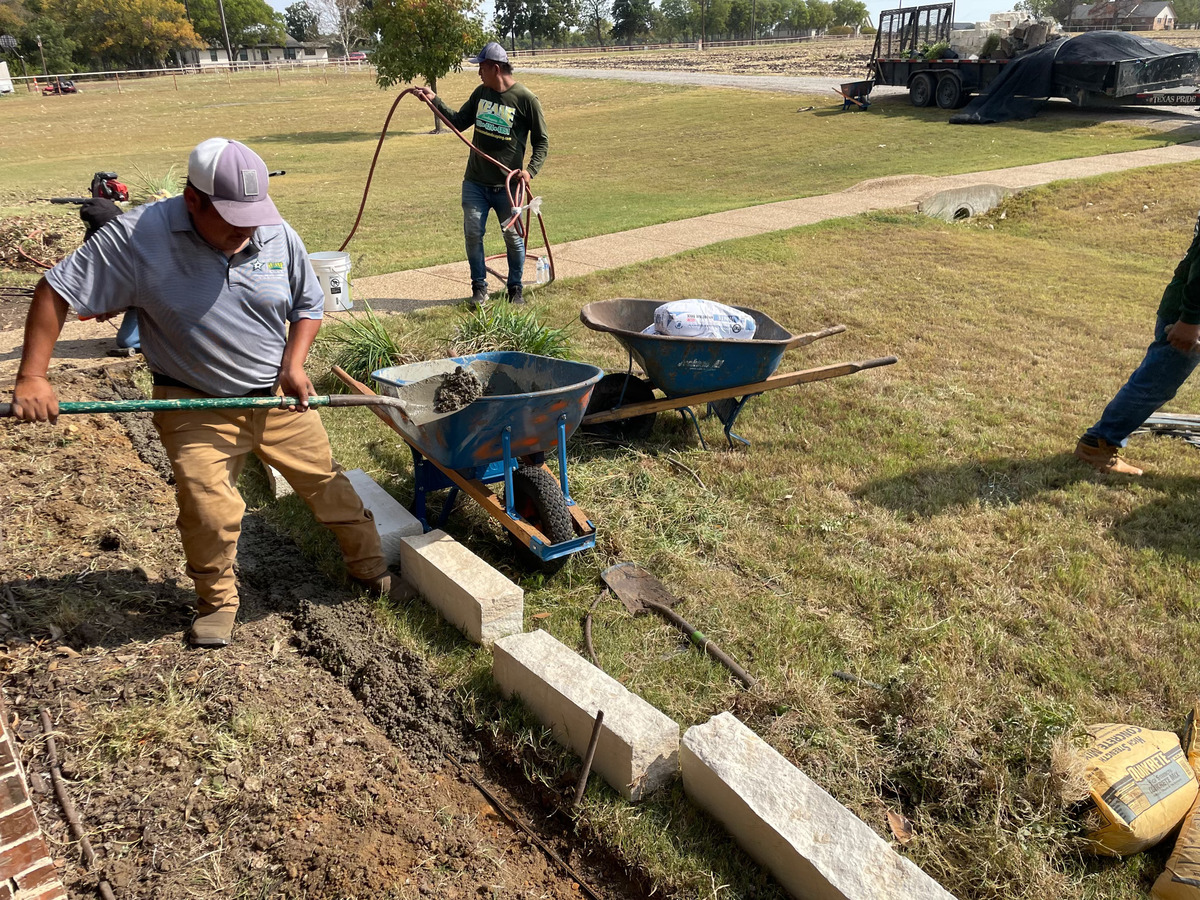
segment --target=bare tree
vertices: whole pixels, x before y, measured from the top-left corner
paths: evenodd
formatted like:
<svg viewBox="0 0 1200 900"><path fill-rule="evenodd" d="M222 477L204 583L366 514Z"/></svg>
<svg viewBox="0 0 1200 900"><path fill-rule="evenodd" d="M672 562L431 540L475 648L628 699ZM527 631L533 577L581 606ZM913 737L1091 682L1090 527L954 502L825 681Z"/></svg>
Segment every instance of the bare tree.
<svg viewBox="0 0 1200 900"><path fill-rule="evenodd" d="M609 0L581 0L580 7L580 19L594 26L596 32L599 45L604 46L603 29L610 13L610 7Z"/></svg>
<svg viewBox="0 0 1200 900"><path fill-rule="evenodd" d="M364 15L365 9L362 0L310 0L310 5L319 14L322 26L342 44L344 55L349 54L357 44L365 40L368 34Z"/></svg>

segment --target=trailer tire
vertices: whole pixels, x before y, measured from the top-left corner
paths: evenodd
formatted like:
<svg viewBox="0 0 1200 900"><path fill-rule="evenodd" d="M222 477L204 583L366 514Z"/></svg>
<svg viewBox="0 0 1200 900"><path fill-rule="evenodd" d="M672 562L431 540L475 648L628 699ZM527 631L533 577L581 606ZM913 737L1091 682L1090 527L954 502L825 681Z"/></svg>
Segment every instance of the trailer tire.
<svg viewBox="0 0 1200 900"><path fill-rule="evenodd" d="M915 75L909 85L910 99L911 104L915 107L921 108L930 106L934 102L935 86L933 76L925 71Z"/></svg>
<svg viewBox="0 0 1200 900"><path fill-rule="evenodd" d="M514 509L523 519L536 528L552 543L556 544L576 537L570 512L558 480L547 470L539 466L522 466L512 472ZM522 549L522 557L527 565L548 574L558 571L567 562L568 556L546 561L541 560L511 532L507 532L512 543Z"/></svg>
<svg viewBox="0 0 1200 900"><path fill-rule="evenodd" d="M938 81L936 91L936 102L938 107L942 109L957 109L963 105L964 93L961 82L955 74L945 74Z"/></svg>

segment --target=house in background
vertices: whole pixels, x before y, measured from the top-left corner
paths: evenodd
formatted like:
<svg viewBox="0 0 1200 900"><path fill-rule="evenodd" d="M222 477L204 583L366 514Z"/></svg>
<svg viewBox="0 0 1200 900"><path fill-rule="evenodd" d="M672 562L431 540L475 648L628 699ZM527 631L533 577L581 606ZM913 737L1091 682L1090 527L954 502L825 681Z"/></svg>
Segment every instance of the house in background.
<svg viewBox="0 0 1200 900"><path fill-rule="evenodd" d="M1099 3L1078 5L1073 9L1069 20L1063 26L1068 30L1093 30L1104 29L1134 31L1148 31L1171 30L1176 27L1177 16L1170 0L1150 0L1146 2L1135 3L1128 0L1107 0Z"/></svg>
<svg viewBox="0 0 1200 900"><path fill-rule="evenodd" d="M321 64L329 61L328 45L320 42L300 42L288 35L282 46L275 44L261 44L235 50L234 63L273 64L284 62L295 62L301 64ZM182 51L184 65L197 66L201 69L215 67L225 68L230 63L224 47L210 47L202 50Z"/></svg>

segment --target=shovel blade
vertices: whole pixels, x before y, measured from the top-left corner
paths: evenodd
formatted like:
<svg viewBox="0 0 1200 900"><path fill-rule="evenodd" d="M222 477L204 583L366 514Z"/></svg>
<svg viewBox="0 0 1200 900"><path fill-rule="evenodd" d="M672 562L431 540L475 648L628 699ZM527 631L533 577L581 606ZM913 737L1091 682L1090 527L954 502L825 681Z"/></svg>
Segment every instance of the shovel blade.
<svg viewBox="0 0 1200 900"><path fill-rule="evenodd" d="M647 611L644 601L656 603L670 608L678 602L678 598L671 594L659 579L637 564L629 562L622 562L609 567L601 572L601 578L622 602L631 614L636 615Z"/></svg>

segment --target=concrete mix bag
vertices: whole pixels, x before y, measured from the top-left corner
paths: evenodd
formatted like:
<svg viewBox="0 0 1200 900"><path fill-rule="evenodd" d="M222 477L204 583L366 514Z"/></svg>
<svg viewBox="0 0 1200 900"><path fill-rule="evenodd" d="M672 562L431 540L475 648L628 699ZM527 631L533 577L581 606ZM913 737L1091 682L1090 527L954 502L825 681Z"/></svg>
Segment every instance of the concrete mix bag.
<svg viewBox="0 0 1200 900"><path fill-rule="evenodd" d="M1197 798L1184 818L1181 830L1164 872L1154 883L1151 894L1152 900L1200 900L1200 797ZM1194 771L1200 764L1200 740L1198 736L1197 721L1200 717L1200 702L1194 708L1190 720L1190 728L1185 742L1188 761Z"/></svg>
<svg viewBox="0 0 1200 900"><path fill-rule="evenodd" d="M1099 823L1087 835L1095 853L1104 855L1125 856L1139 852L1159 842L1179 824L1197 797L1197 781L1176 735L1123 724L1097 724L1087 727L1090 743L1079 754L1090 795L1089 820Z"/></svg>
<svg viewBox="0 0 1200 900"><path fill-rule="evenodd" d="M752 316L736 308L708 300L691 298L665 303L656 308L653 326L644 332L671 336L747 340L754 338L757 324Z"/></svg>

